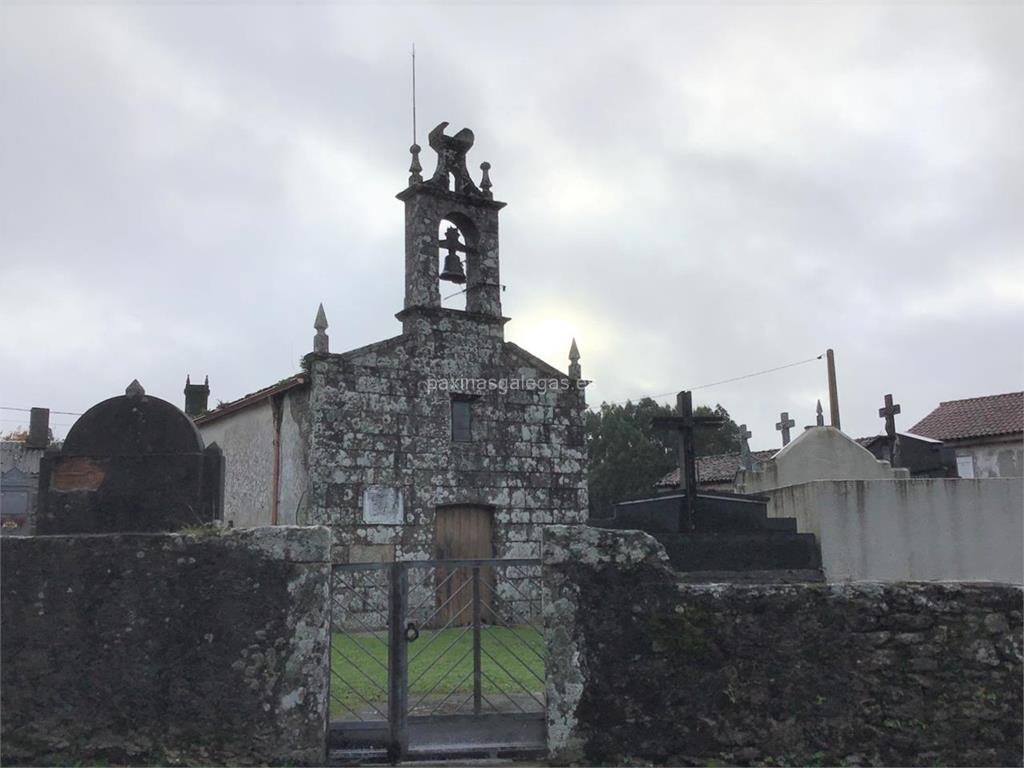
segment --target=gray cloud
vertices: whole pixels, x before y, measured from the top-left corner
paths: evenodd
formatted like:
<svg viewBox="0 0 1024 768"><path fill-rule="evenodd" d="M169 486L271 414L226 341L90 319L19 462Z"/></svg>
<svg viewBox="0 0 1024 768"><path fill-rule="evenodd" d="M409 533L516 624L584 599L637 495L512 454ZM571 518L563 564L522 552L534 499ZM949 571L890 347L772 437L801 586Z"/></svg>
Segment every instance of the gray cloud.
<svg viewBox="0 0 1024 768"><path fill-rule="evenodd" d="M809 357L832 345L838 352L844 427L857 435L877 432L880 396L895 392L908 426L941 400L1022 388L1020 338L1024 325L1024 234L1016 209L1024 191L1024 163L1016 132L1024 117L1024 99L1017 81L1024 57L1014 35L1024 13L1014 6L647 6L643 7L251 5L3 7L3 182L0 188L3 404L81 410L138 377L154 393L180 403L184 373L210 374L214 399L231 399L289 374L309 347L316 304L325 301L335 350L397 334L402 294L402 211L393 194L404 186L410 141L408 44L417 42L420 140L440 120L475 129L474 161L490 160L496 195L510 204L502 215L502 266L509 337L563 366L570 336L578 337L593 404L693 386ZM822 362L696 393L698 401L720 402L755 431L755 447L775 445L774 422L782 409L811 424L815 399L826 395Z"/></svg>

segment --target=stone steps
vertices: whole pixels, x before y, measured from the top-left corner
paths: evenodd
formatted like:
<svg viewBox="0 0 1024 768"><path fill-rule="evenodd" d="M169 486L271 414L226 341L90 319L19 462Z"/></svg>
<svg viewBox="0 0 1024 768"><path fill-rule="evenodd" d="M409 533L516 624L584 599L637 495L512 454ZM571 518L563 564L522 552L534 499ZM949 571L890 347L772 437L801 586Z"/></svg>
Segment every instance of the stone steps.
<svg viewBox="0 0 1024 768"><path fill-rule="evenodd" d="M796 520L791 518L768 518L766 510L767 498L723 493L710 494L698 494L695 515L695 528L700 531L742 532L781 531L797 533ZM602 527L639 529L653 534L660 531L669 532L681 532L680 523L685 514L685 492L674 492L645 499L617 504L613 518L591 521Z"/></svg>
<svg viewBox="0 0 1024 768"><path fill-rule="evenodd" d="M592 520L590 524L605 528L642 530L652 535L664 546L673 567L682 573L693 574L696 581L719 580L737 582L787 583L792 582L822 581L820 550L814 534L799 533L795 518L771 518L767 516L767 498L720 492L698 494L694 516L694 530L686 530L686 493L675 491L648 498L616 504L612 519Z"/></svg>
<svg viewBox="0 0 1024 768"><path fill-rule="evenodd" d="M691 533L673 533L657 532L652 534L665 548L674 568L681 571L756 571L779 570L820 570L820 554L815 535L775 531L708 533L698 532Z"/></svg>

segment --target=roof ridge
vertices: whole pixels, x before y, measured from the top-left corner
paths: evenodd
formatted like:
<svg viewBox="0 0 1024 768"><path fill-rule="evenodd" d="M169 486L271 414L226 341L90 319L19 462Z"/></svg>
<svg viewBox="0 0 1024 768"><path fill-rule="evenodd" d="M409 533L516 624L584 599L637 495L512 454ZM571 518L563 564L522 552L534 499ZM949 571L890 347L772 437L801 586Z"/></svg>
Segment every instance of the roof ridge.
<svg viewBox="0 0 1024 768"><path fill-rule="evenodd" d="M1024 396L1024 391L1014 391L1012 392L1002 393L998 394L956 399L947 401L940 401L940 405L946 405L964 402L983 400L987 400L999 398L1009 397Z"/></svg>

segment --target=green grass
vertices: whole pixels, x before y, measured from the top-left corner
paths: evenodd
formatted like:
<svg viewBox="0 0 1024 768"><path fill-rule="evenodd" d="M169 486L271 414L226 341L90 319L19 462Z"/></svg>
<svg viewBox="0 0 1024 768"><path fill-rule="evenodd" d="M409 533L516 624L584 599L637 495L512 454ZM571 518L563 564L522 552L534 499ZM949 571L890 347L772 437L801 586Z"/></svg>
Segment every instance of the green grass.
<svg viewBox="0 0 1024 768"><path fill-rule="evenodd" d="M387 632L336 633L332 637L331 664L331 716L337 718L353 718L352 709L367 720L381 717L370 708L370 703L382 713L387 713ZM456 691L447 702L450 707L458 706L473 690L473 632L462 626L441 631L422 631L418 639L408 644L409 672L409 707L416 714L415 705L424 694L433 706L451 692ZM485 625L481 631L481 648L482 692L495 706L512 705L502 693L528 700L528 692L543 702L544 656L543 639L539 632L529 627L508 628Z"/></svg>

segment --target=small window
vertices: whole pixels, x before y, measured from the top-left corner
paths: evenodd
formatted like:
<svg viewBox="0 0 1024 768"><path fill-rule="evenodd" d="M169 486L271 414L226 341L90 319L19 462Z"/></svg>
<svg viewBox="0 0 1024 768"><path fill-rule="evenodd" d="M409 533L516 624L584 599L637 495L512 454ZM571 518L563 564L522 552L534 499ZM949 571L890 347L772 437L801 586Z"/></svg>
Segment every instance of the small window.
<svg viewBox="0 0 1024 768"><path fill-rule="evenodd" d="M452 442L470 442L472 438L472 400L466 399L457 399L453 398L451 404Z"/></svg>
<svg viewBox="0 0 1024 768"><path fill-rule="evenodd" d="M975 477L973 460L973 456L958 456L956 459L959 478L971 479Z"/></svg>

